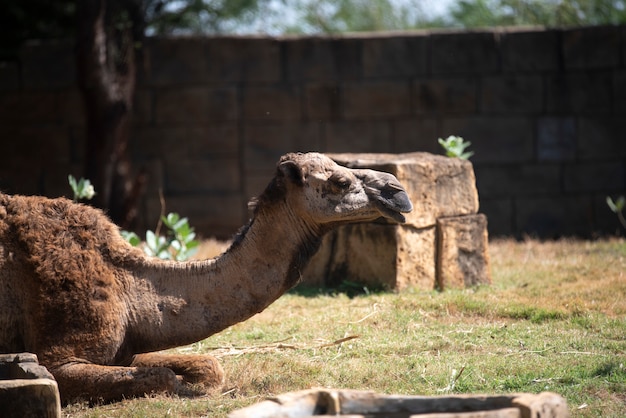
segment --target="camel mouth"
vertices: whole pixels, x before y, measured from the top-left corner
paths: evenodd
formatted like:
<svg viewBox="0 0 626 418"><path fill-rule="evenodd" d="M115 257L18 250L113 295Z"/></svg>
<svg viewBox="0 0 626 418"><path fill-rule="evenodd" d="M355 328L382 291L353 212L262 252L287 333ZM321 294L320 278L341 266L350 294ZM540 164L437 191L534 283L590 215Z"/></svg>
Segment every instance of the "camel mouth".
<svg viewBox="0 0 626 418"><path fill-rule="evenodd" d="M379 189L370 189L368 194L373 197L378 209L385 218L391 219L399 223L405 223L406 219L403 213L408 213L413 210L413 206L407 193L400 185L389 181L385 186Z"/></svg>

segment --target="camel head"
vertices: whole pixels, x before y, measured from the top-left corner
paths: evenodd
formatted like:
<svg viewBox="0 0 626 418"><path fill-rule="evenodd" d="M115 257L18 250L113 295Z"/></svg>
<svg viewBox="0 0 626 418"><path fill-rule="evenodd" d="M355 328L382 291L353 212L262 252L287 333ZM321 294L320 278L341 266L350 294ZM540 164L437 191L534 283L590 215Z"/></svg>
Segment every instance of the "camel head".
<svg viewBox="0 0 626 418"><path fill-rule="evenodd" d="M400 223L405 221L404 213L410 212L413 208L407 193L393 174L366 169L352 169L339 165L327 156L317 153L291 153L283 156L277 164L277 174L265 193L266 197L284 199L303 219L323 227L336 224L371 221L381 217Z"/></svg>

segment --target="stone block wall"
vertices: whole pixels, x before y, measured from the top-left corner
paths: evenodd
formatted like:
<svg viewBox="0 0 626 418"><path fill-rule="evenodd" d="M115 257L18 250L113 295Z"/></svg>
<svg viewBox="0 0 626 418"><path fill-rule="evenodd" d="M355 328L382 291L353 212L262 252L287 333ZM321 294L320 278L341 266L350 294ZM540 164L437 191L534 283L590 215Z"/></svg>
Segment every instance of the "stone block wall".
<svg viewBox="0 0 626 418"><path fill-rule="evenodd" d="M151 179L141 207L142 228L154 228L160 210L158 189L164 192L168 210L184 213L203 236L229 237L247 220L246 201L263 190L280 155L289 151L396 153L419 151L441 153L436 138L459 134L471 142L481 211L488 216L490 236L534 234L545 237L574 234L585 236L619 232L618 221L605 204L605 197L626 192L626 26L606 26L562 30L502 29L459 32L438 31L295 38L286 37L150 38L145 42L135 101L135 114L130 150L136 169L146 169ZM0 63L0 190L25 194L68 195L67 174L81 175L84 135L84 123L71 42L28 43L22 47L19 61Z"/></svg>

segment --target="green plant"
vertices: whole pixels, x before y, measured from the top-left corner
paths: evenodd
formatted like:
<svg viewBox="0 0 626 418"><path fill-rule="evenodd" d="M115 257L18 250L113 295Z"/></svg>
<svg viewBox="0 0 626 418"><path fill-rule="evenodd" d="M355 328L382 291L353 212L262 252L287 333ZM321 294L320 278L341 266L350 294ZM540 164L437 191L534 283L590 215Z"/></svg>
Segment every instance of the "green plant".
<svg viewBox="0 0 626 418"><path fill-rule="evenodd" d="M465 152L466 148L472 144L468 140L466 143L462 137L454 136L450 136L445 140L441 138L438 139L439 144L445 149L447 157L454 157L464 159L468 159L475 153L471 151Z"/></svg>
<svg viewBox="0 0 626 418"><path fill-rule="evenodd" d="M166 236L162 236L150 230L146 231L145 243L141 245L141 240L135 232L121 231L123 237L133 246L141 246L147 255L157 257L163 259L171 259L181 261L185 260L191 257L197 250L199 243L195 238L196 235L193 229L189 224L187 218L182 218L176 213L170 213L166 216L162 216L161 220L168 230Z"/></svg>
<svg viewBox="0 0 626 418"><path fill-rule="evenodd" d="M612 211L617 214L618 219L623 227L626 228L626 220L622 212L626 204L626 197L620 195L615 201L609 196L607 196L606 199L607 204Z"/></svg>
<svg viewBox="0 0 626 418"><path fill-rule="evenodd" d="M74 195L73 200L76 201L83 199L91 200L96 193L93 186L89 180L81 178L77 182L76 178L71 175L68 175L68 180L69 184L72 189Z"/></svg>
<svg viewBox="0 0 626 418"><path fill-rule="evenodd" d="M168 228L166 236L161 236L158 232L160 229L160 223L157 227L157 233L147 229L144 245L136 233L124 230L120 231L123 238L132 245L136 247L141 247L147 255L158 257L162 259L171 259L181 261L188 259L196 252L199 242L195 239L196 235L193 228L189 224L187 218L181 218L179 214L175 213L170 213L166 216L162 216L160 221ZM88 179L81 178L77 181L72 175L68 175L68 181L74 193L74 202L83 199L91 199L96 194L93 186Z"/></svg>

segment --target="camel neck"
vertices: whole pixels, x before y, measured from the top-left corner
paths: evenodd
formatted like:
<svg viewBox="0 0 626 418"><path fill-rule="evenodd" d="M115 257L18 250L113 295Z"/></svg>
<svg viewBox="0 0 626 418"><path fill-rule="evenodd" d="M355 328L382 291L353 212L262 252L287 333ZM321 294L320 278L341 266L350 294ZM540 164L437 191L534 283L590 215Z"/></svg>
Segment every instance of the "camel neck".
<svg viewBox="0 0 626 418"><path fill-rule="evenodd" d="M286 204L280 203L268 210L259 209L254 219L242 231L225 253L213 260L180 263L155 261L146 266L143 277L138 277L139 291L149 290L154 296L151 306L143 306L144 312L136 316L138 320L151 322L136 326L143 333L151 329L158 335L139 336L138 340L158 342L157 347L141 348L148 351L183 345L198 341L246 319L260 312L298 282L301 271L318 247L321 240L321 232L308 227L302 219L295 216Z"/></svg>

